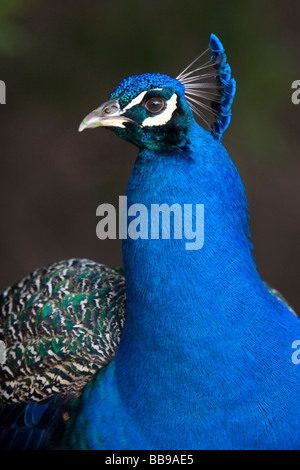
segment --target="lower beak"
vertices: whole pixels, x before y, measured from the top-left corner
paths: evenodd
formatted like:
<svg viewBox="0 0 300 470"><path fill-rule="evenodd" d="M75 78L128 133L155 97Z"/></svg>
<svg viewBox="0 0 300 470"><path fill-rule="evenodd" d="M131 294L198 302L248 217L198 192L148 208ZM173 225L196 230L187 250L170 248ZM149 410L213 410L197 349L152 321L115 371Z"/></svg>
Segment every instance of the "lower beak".
<svg viewBox="0 0 300 470"><path fill-rule="evenodd" d="M80 132L87 128L92 128L105 126L106 127L118 127L125 128L125 122L133 122L132 120L122 114L125 112L121 110L118 99L114 99L105 103L95 110L86 116L81 123L78 130Z"/></svg>

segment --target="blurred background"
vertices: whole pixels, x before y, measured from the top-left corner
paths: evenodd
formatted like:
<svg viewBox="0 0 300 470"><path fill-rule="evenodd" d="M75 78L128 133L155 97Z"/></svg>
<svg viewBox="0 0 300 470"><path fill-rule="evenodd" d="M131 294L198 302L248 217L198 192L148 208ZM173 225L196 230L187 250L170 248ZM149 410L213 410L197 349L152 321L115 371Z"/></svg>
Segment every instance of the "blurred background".
<svg viewBox="0 0 300 470"><path fill-rule="evenodd" d="M103 102L122 78L137 73L160 72L175 76L207 47L211 31L217 34L225 46L233 74L237 81L237 94L234 102L232 123L222 139L244 181L251 217L250 225L256 261L261 276L281 292L300 313L300 107L291 103L291 83L300 78L300 0L231 0L227 1L175 0L64 0L0 0L0 79L6 83L6 105L0 105L0 190L1 216L0 243L0 289L13 284L38 267L56 261L73 257L84 257L113 266L122 265L120 240L99 240L96 236L96 207L103 202L117 204L119 195L125 195L126 185L138 150L105 130L86 131L80 135L77 130L84 116Z"/></svg>

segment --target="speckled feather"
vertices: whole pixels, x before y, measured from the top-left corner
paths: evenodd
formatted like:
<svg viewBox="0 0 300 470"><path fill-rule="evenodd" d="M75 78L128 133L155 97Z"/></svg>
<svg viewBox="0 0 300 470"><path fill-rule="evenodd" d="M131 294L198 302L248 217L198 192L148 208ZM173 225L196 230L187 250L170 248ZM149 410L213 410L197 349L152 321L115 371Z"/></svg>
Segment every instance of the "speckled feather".
<svg viewBox="0 0 300 470"><path fill-rule="evenodd" d="M6 344L6 359L4 364L0 364L0 385L1 401L10 403L38 401L55 394L73 396L77 395L88 381L92 380L97 371L110 361L118 344L124 321L125 309L125 294L124 277L115 270L88 260L73 259L55 263L37 270L17 284L3 292L0 299L1 314L0 319L0 340Z"/></svg>

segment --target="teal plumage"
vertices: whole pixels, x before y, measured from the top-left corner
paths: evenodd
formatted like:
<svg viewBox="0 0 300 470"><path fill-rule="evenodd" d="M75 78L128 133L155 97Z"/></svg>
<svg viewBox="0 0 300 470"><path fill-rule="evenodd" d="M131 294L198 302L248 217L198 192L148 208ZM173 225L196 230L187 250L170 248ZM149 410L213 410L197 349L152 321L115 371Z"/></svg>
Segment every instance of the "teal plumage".
<svg viewBox="0 0 300 470"><path fill-rule="evenodd" d="M138 146L140 150L127 186L128 208L141 203L150 214L152 204L178 204L183 212L186 204L204 206L204 242L196 249L186 249L186 243L191 241L186 232L180 238L171 233L169 238L139 236L123 238L123 256L126 292L126 320L123 328L125 297L123 279L116 271L90 264L85 276L86 283L70 295L70 285L64 290L65 271L58 282L59 302L56 310L52 308L54 298L53 289L43 305L38 305L29 321L23 319L21 304L23 284L3 295L15 299L20 322L14 321L15 309L10 307L3 317L11 316L12 320L2 322L2 341L7 341L15 325L25 325L26 335L31 327L37 331L40 319L53 334L57 327L55 318L64 318L66 308L74 322L93 317L96 324L98 314L103 325L113 309L114 326L108 333L115 338L109 354L95 350L92 375L85 369L90 352L78 350L78 337L67 339L67 353L76 363L82 359L84 372L73 377L62 356L63 374L58 376L70 383L58 391L48 383L41 404L29 404L15 412L17 405L5 405L2 409L4 442L30 442L31 447L43 446L83 449L292 449L300 447L300 415L299 370L291 359L293 341L300 337L300 321L279 295L262 281L257 271L249 238L247 202L243 185L238 172L221 142L223 133L229 125L235 86L223 47L216 36L212 34L208 50L199 57L205 64L189 66L175 79L163 74L147 74L126 78L118 85L108 101L87 116L79 128L108 127L122 138ZM36 390L40 393L38 375L34 371L31 388L20 385L21 401L37 399ZM45 373L59 365L60 349L53 343L50 349L58 357L54 367L52 359ZM93 323L88 328L102 344L104 328L94 327ZM101 302L95 306L93 293L101 289L102 281L109 287L100 296ZM30 369L31 355L21 352L21 364ZM41 284L49 278L46 270L32 276ZM87 298L91 298L94 315L87 315ZM10 371L19 377L21 369L8 362ZM202 128L194 119L193 112L198 115L207 129ZM59 439L50 439L55 428L59 429ZM18 398L17 385L10 399L15 402ZM5 380L0 385L7 394L9 386ZM33 440L25 439L28 433L35 432ZM90 277L99 284L88 287ZM59 418L50 427L51 415ZM197 226L197 215L193 213L193 226ZM76 270L74 285L81 278ZM148 236L152 227L147 218ZM86 342L86 331L79 340ZM132 214L127 223L128 231L132 220Z"/></svg>

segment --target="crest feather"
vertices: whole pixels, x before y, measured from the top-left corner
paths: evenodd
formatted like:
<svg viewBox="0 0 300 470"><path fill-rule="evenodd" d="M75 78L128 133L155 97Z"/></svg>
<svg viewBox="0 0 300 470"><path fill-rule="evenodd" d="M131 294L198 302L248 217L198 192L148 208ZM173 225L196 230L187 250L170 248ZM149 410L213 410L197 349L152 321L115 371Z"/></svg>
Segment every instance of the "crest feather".
<svg viewBox="0 0 300 470"><path fill-rule="evenodd" d="M209 47L176 77L185 87L185 96L193 112L200 117L217 140L221 140L224 132L229 125L231 118L231 106L235 95L236 87L236 82L231 76L231 69L227 61L224 47L216 35L211 34L209 43Z"/></svg>

